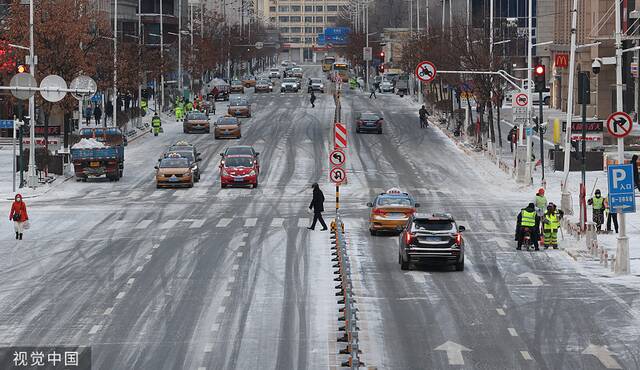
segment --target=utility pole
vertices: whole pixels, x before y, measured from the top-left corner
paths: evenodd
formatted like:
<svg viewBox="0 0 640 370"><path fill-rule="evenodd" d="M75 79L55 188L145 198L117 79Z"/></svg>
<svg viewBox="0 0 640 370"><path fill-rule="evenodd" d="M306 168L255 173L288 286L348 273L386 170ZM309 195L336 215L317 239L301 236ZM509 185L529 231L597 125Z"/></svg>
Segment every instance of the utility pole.
<svg viewBox="0 0 640 370"><path fill-rule="evenodd" d="M35 116L35 96L31 96L29 99L29 115L30 131L29 154L29 164L27 182L29 187L35 188L38 182L38 179L36 174L35 151L35 125L36 121ZM34 48L34 0L29 0L29 36L30 40L29 55L30 74L35 78L35 57L36 59ZM79 112L81 116L83 112Z"/></svg>
<svg viewBox="0 0 640 370"><path fill-rule="evenodd" d="M178 88L180 96L183 96L184 92L183 91L183 82L182 59L182 42L181 44L182 36L182 0L179 0L178 3L178 60Z"/></svg>
<svg viewBox="0 0 640 370"><path fill-rule="evenodd" d="M193 41L194 26L193 5L191 4L189 5L190 9L190 67L190 90L193 94L193 74L194 68L193 55L193 51L194 39Z"/></svg>
<svg viewBox="0 0 640 370"><path fill-rule="evenodd" d="M572 12L570 47L569 68L568 93L566 123L566 133L564 147L564 171L562 187L561 208L566 214L573 214L573 210L571 202L571 195L567 186L570 166L571 134L571 125L573 114L574 84L575 77L576 51L577 18L578 8L578 0L573 0Z"/></svg>
<svg viewBox="0 0 640 370"><path fill-rule="evenodd" d="M494 65L494 23L494 0L489 0L490 2L489 40L490 64L490 69L493 73ZM491 87L490 92L490 104L491 114L490 116L492 120L490 124L491 124L491 130L493 130L494 121L494 117L493 112L494 107L493 80L493 74L490 77L490 83ZM468 9L467 18L468 16L467 25L467 41L469 44L469 36L468 36L470 24L470 14ZM494 143L491 139L495 138L495 136L486 142L490 143L491 150L495 153L495 148ZM469 6L469 0L467 0L467 6Z"/></svg>
<svg viewBox="0 0 640 370"><path fill-rule="evenodd" d="M624 110L623 103L622 58L623 52L621 22L621 8L620 1L615 1L615 39L616 61L616 111L621 112ZM617 247L615 263L615 272L618 274L630 274L629 243L626 233L626 217L625 213L618 213L619 223L619 233L617 239ZM618 164L624 164L624 138L618 138Z"/></svg>
<svg viewBox="0 0 640 370"><path fill-rule="evenodd" d="M142 84L145 78L145 73L142 66L142 59L141 57L142 53L143 37L141 17L141 1L143 0L138 0L138 54L138 61L139 65L137 67L140 74L139 76L140 80L138 83L138 107L141 108L142 98ZM139 127L141 127L142 121L142 115L139 113L137 121ZM149 109L148 102L147 103L147 110Z"/></svg>
<svg viewBox="0 0 640 370"><path fill-rule="evenodd" d="M164 43L163 20L163 0L160 0L160 54L162 70L161 71L161 106L160 111L162 112L165 107L165 94L164 89L165 85L164 80Z"/></svg>
<svg viewBox="0 0 640 370"><path fill-rule="evenodd" d="M429 0L425 0L426 2L425 7L426 5L426 29L428 33L429 27Z"/></svg>
<svg viewBox="0 0 640 370"><path fill-rule="evenodd" d="M117 104L117 97L118 93L117 86L117 34L118 6L118 0L114 0L114 28L113 37L114 53L113 64L114 68L113 77L113 121L112 123L114 127L117 127L117 114L119 107Z"/></svg>
<svg viewBox="0 0 640 370"><path fill-rule="evenodd" d="M526 126L527 128L531 127L531 122L533 110L532 103L532 94L533 90L532 75L532 68L533 64L532 57L533 42L532 35L532 22L533 0L528 0L528 24L527 71L527 91L528 95L527 114L527 122ZM531 144L531 135L526 135L526 149L525 184L531 184L531 175L532 171L531 162L532 151Z"/></svg>

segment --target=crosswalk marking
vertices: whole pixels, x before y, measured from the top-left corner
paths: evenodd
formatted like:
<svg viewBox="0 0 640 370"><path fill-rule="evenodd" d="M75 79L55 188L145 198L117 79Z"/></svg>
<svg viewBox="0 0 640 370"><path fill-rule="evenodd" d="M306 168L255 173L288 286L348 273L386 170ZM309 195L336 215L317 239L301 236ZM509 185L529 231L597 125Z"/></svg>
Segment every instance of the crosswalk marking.
<svg viewBox="0 0 640 370"><path fill-rule="evenodd" d="M205 220L203 219L199 220L192 221L194 222L188 227L192 229L195 228L199 228L203 226L205 222Z"/></svg>
<svg viewBox="0 0 640 370"><path fill-rule="evenodd" d="M299 218L297 223L298 227L307 227L309 223L309 220L306 218Z"/></svg>
<svg viewBox="0 0 640 370"><path fill-rule="evenodd" d="M252 227L256 226L257 220L257 218L246 218L244 226L247 227Z"/></svg>
<svg viewBox="0 0 640 370"><path fill-rule="evenodd" d="M180 221L175 219L173 220L169 220L165 221L161 226L160 224L160 229L168 229L173 227Z"/></svg>
<svg viewBox="0 0 640 370"><path fill-rule="evenodd" d="M482 220L481 222L486 230L490 231L494 231L498 230L496 223L491 220Z"/></svg>
<svg viewBox="0 0 640 370"><path fill-rule="evenodd" d="M138 223L134 228L137 229L145 229L149 227L153 221L154 220L150 220L146 219L148 220L143 220Z"/></svg>
<svg viewBox="0 0 640 370"><path fill-rule="evenodd" d="M223 218L217 223L216 227L220 228L222 227L226 227L231 223L232 219L230 218Z"/></svg>
<svg viewBox="0 0 640 370"><path fill-rule="evenodd" d="M274 218L271 223L271 227L279 227L283 226L284 220L283 218Z"/></svg>
<svg viewBox="0 0 640 370"><path fill-rule="evenodd" d="M111 230L115 230L120 229L126 225L129 222L125 220L116 220L118 221L114 221L109 225L108 229Z"/></svg>

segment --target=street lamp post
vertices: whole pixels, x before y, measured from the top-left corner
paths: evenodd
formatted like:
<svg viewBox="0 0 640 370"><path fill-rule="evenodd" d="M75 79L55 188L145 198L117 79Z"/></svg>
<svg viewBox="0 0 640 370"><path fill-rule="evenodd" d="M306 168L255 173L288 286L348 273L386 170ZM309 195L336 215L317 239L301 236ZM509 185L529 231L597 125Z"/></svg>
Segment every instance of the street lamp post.
<svg viewBox="0 0 640 370"><path fill-rule="evenodd" d="M184 95L183 88L183 84L182 61L182 45L181 41L182 19L182 0L179 0L178 5L178 63L178 88L180 96Z"/></svg>
<svg viewBox="0 0 640 370"><path fill-rule="evenodd" d="M114 49L113 68L114 66L113 79L113 121L112 123L114 127L117 127L117 114L119 107L117 104L117 42L117 34L118 4L118 0L114 0L114 24L113 41ZM82 114L82 112L79 113Z"/></svg>
<svg viewBox="0 0 640 370"><path fill-rule="evenodd" d="M27 182L29 187L35 188L38 181L36 173L35 152L35 96L31 96L29 99L29 115L30 131L29 154L29 164ZM35 62L34 39L34 0L29 0L29 36L30 40L29 55L30 74L35 78Z"/></svg>

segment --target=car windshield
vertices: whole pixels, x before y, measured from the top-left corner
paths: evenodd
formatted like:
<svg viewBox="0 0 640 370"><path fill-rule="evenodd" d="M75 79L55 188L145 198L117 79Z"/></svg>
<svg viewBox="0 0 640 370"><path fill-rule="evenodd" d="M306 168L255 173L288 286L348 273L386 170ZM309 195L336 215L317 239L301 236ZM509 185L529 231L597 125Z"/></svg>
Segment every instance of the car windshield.
<svg viewBox="0 0 640 370"><path fill-rule="evenodd" d="M378 198L377 203L378 206L399 206L408 207L412 206L412 202L410 198L406 197L392 196L382 196Z"/></svg>
<svg viewBox="0 0 640 370"><path fill-rule="evenodd" d="M454 230L454 226L452 220L433 220L421 219L417 219L413 222L415 230L434 231L445 231Z"/></svg>
<svg viewBox="0 0 640 370"><path fill-rule="evenodd" d="M274 72L279 72L279 69L272 69L269 71Z"/></svg>
<svg viewBox="0 0 640 370"><path fill-rule="evenodd" d="M191 163L194 159L194 155L193 151L188 151L182 150L184 151L177 151L167 152L165 155L165 157L171 157L169 156L179 155L180 157L188 159Z"/></svg>
<svg viewBox="0 0 640 370"><path fill-rule="evenodd" d="M225 159L225 166L228 167L253 167L253 159L249 157L230 157Z"/></svg>
<svg viewBox="0 0 640 370"><path fill-rule="evenodd" d="M223 117L219 119L217 123L223 125L233 125L238 124L239 121L234 117Z"/></svg>
<svg viewBox="0 0 640 370"><path fill-rule="evenodd" d="M184 158L166 158L161 161L159 168L184 168L189 167L189 163L188 159Z"/></svg>
<svg viewBox="0 0 640 370"><path fill-rule="evenodd" d="M322 80L320 79L311 79L311 82L314 83L321 84L322 82Z"/></svg>
<svg viewBox="0 0 640 370"><path fill-rule="evenodd" d="M361 119L363 120L370 121L376 121L380 119L380 117L375 114L371 113L364 113L361 115Z"/></svg>
<svg viewBox="0 0 640 370"><path fill-rule="evenodd" d="M252 148L250 147L230 147L225 151L225 155L227 156L234 155L249 155L253 156L254 152Z"/></svg>
<svg viewBox="0 0 640 370"><path fill-rule="evenodd" d="M264 85L268 85L269 83L269 81L267 80L260 80L256 83Z"/></svg>
<svg viewBox="0 0 640 370"><path fill-rule="evenodd" d="M284 81L286 83L293 83L297 82L297 79L293 78L285 78Z"/></svg>
<svg viewBox="0 0 640 370"><path fill-rule="evenodd" d="M244 106L248 105L247 101L245 100L233 100L235 101L231 101L230 104L232 106Z"/></svg>
<svg viewBox="0 0 640 370"><path fill-rule="evenodd" d="M206 120L207 118L207 117L204 113L198 112L191 112L187 114L187 119L192 120Z"/></svg>
<svg viewBox="0 0 640 370"><path fill-rule="evenodd" d="M237 80L235 80L231 82L231 85L242 85L242 82Z"/></svg>

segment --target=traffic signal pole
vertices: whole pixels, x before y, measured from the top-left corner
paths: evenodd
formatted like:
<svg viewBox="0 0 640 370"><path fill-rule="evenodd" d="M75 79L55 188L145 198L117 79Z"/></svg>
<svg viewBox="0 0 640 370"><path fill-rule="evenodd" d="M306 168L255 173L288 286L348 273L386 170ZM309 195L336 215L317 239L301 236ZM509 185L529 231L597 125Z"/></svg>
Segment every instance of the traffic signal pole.
<svg viewBox="0 0 640 370"><path fill-rule="evenodd" d="M30 131L29 154L29 163L27 181L27 185L30 187L35 188L38 182L36 173L35 152L35 96L31 96L29 99L29 117ZM29 64L30 68L29 72L35 79L35 62L34 39L34 0L29 0L29 36L30 40L29 53Z"/></svg>
<svg viewBox="0 0 640 370"><path fill-rule="evenodd" d="M539 92L539 112L538 127L540 146L541 173L542 177L541 182L544 189L546 186L545 173L544 160L545 162L544 151L544 143L543 120L543 92L541 89Z"/></svg>

